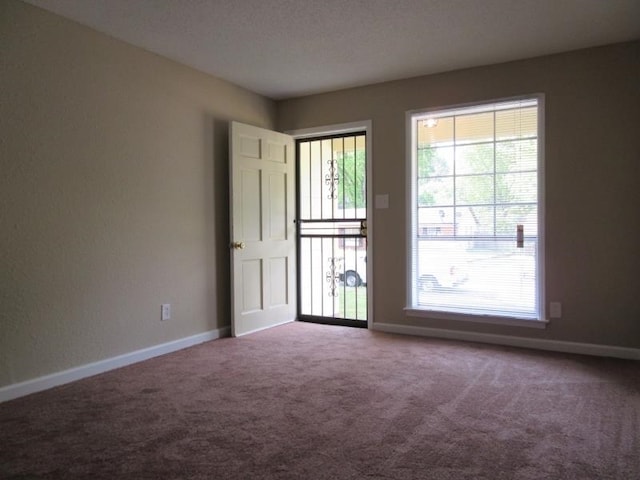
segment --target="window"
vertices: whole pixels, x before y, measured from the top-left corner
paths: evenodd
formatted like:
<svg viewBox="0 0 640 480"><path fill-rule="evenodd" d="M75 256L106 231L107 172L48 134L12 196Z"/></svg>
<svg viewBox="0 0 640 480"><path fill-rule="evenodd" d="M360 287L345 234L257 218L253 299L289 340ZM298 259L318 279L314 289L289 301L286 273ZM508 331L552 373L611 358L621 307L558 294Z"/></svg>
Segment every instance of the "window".
<svg viewBox="0 0 640 480"><path fill-rule="evenodd" d="M433 111L412 112L407 115L411 134L410 173L411 178L408 310L418 314L441 315L445 317L493 320L543 320L542 277L543 238L540 231L542 208L542 151L541 140L542 96Z"/></svg>

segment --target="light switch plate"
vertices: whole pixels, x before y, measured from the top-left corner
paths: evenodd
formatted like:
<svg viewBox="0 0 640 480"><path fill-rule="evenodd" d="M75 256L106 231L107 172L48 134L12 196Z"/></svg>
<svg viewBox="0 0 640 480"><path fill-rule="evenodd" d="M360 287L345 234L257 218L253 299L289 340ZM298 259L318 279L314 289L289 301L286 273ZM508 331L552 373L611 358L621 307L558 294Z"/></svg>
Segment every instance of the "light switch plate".
<svg viewBox="0 0 640 480"><path fill-rule="evenodd" d="M375 197L375 208L378 209L385 209L389 208L389 195L387 194L376 194Z"/></svg>

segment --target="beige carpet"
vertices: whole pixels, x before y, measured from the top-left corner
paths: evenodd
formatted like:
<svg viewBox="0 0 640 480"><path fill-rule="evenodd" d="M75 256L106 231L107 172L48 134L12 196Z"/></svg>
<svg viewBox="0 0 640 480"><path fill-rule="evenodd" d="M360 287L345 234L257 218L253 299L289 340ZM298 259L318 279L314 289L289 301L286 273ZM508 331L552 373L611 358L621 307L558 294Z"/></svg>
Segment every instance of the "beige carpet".
<svg viewBox="0 0 640 480"><path fill-rule="evenodd" d="M384 334L361 329L294 323L238 339L222 339L0 405L0 479L353 479L640 479L640 363Z"/></svg>

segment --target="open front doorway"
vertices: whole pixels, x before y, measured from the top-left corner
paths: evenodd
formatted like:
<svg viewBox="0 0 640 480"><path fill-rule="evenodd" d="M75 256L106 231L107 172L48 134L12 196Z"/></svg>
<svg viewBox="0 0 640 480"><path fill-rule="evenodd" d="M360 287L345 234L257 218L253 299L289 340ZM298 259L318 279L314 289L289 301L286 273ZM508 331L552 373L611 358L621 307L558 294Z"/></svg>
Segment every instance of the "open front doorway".
<svg viewBox="0 0 640 480"><path fill-rule="evenodd" d="M367 327L368 313L368 285L367 262L368 240L367 211L367 135L364 131L325 136L311 137L296 140L297 180L298 302L298 320L344 325Z"/></svg>

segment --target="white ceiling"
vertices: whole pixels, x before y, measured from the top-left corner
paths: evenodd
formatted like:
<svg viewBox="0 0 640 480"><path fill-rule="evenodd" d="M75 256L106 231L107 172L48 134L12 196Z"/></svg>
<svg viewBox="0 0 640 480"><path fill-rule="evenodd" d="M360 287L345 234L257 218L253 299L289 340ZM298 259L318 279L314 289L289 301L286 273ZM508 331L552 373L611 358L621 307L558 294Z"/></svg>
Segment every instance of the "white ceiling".
<svg viewBox="0 0 640 480"><path fill-rule="evenodd" d="M640 38L640 0L25 0L31 3L128 42L275 99L286 98L397 79L525 58Z"/></svg>

